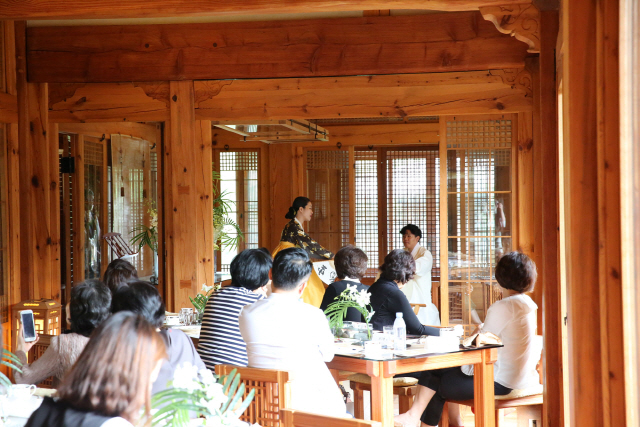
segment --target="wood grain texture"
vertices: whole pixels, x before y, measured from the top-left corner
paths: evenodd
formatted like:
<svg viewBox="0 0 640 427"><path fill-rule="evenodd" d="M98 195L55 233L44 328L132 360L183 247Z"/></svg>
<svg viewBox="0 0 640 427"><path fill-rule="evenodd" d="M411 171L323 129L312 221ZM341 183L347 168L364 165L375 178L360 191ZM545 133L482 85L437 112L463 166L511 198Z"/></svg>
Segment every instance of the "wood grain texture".
<svg viewBox="0 0 640 427"><path fill-rule="evenodd" d="M29 28L27 34L28 77L30 82L106 82L298 77L460 71L514 68L523 67L527 45L499 31L478 12L460 12L455 13L402 16L195 24L40 27Z"/></svg>
<svg viewBox="0 0 640 427"><path fill-rule="evenodd" d="M494 379L494 361L491 356L492 350L482 350L481 355L482 361L474 365L474 392L475 426L482 427L491 427L495 425Z"/></svg>
<svg viewBox="0 0 640 427"><path fill-rule="evenodd" d="M269 201L270 205L270 224L271 230L270 245L267 249L274 250L280 241L282 231L288 220L284 218L285 214L295 198L299 195L294 193L294 180L297 178L293 171L295 162L295 147L291 144L275 144L269 146L269 152L270 172L269 179L270 197Z"/></svg>
<svg viewBox="0 0 640 427"><path fill-rule="evenodd" d="M72 133L90 135L99 138L103 137L108 138L112 134L120 134L142 139L149 142L150 144L157 143L158 135L157 136L158 125L132 122L121 122L116 123L110 122L95 122L93 123L63 123L59 124L59 128L60 132Z"/></svg>
<svg viewBox="0 0 640 427"><path fill-rule="evenodd" d="M344 0L337 2L333 0L307 0L292 2L284 0L247 0L231 3L220 0L155 0L151 2L143 0L131 0L124 2L116 2L104 0L8 0L0 4L0 19L50 19L141 18L174 16L183 17L195 16L199 17L208 16L242 14L295 13L397 9L422 9L450 11L476 10L480 7L506 5L516 3L529 3L529 1L515 0L355 0Z"/></svg>
<svg viewBox="0 0 640 427"><path fill-rule="evenodd" d="M0 92L0 123L17 123L17 99L16 95L2 92Z"/></svg>
<svg viewBox="0 0 640 427"><path fill-rule="evenodd" d="M544 341L543 351L544 397L543 426L564 425L564 394L562 342L562 328L563 316L561 306L561 293L559 277L559 233L558 148L558 120L555 69L555 47L559 24L557 12L542 11L541 16L541 48L539 61L540 85L540 117L537 124L540 128L541 157L545 160L541 182L543 187L542 204L542 216L539 220L542 226L542 243L540 260L544 268L542 274L542 303L541 310L544 315L542 333Z"/></svg>
<svg viewBox="0 0 640 427"><path fill-rule="evenodd" d="M474 114L532 111L532 100L523 89L504 81L503 77L492 71L478 72L446 73L399 75L293 79L260 79L250 80L200 81L194 82L196 97L196 118L214 120L348 118L373 117L403 117L469 113Z"/></svg>
<svg viewBox="0 0 640 427"><path fill-rule="evenodd" d="M71 147L71 155L74 159L74 172L71 176L72 184L72 208L73 228L69 230L73 238L73 270L74 280L72 285L75 286L85 280L85 241L86 237L85 228L85 162L84 164L85 140L84 135L80 134L72 138Z"/></svg>
<svg viewBox="0 0 640 427"><path fill-rule="evenodd" d="M55 251L53 247L58 245L59 241L53 241L52 230L53 226L59 229L60 225L54 223L56 216L50 211L55 204L51 197L58 197L58 178L52 181L50 172L54 162L50 157L53 151L48 149L49 143L47 137L48 126L47 101L48 89L46 84L34 84L26 82L25 45L25 22L15 23L17 80L16 84L18 103L18 135L20 151L20 195L21 265L30 267L21 269L21 289L22 297L35 298L50 298L54 295L52 288L61 278L52 276L55 263L60 261L54 258ZM55 162L57 167L57 152Z"/></svg>
<svg viewBox="0 0 640 427"><path fill-rule="evenodd" d="M49 91L52 98L49 106L51 121L56 123L71 122L109 122L130 121L134 122L153 121L169 121L168 92L168 83L144 84L121 83L119 84L99 84L77 85L53 84L49 86Z"/></svg>

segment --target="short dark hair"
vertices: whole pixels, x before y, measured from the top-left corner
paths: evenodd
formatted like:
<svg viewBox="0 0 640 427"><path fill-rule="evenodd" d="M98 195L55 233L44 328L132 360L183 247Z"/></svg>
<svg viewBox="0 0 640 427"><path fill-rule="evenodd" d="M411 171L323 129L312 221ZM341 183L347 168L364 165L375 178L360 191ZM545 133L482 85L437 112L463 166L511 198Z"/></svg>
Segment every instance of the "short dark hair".
<svg viewBox="0 0 640 427"><path fill-rule="evenodd" d="M422 233L419 227L413 224L409 224L405 226L400 230L400 234L404 236L404 235L406 231L410 231L413 235L420 238L422 237Z"/></svg>
<svg viewBox="0 0 640 427"><path fill-rule="evenodd" d="M383 265L379 267L381 273L381 277L391 281L396 281L402 283L406 283L414 277L415 271L415 262L410 254L406 251L402 249L397 249L392 251L385 257Z"/></svg>
<svg viewBox="0 0 640 427"><path fill-rule="evenodd" d="M252 291L266 285L269 281L269 272L272 266L273 261L269 253L261 249L248 249L243 251L234 258L230 264L231 284L233 286L244 288Z"/></svg>
<svg viewBox="0 0 640 427"><path fill-rule="evenodd" d="M110 315L111 298L111 294L109 290L104 284L97 280L87 280L71 289L70 301L69 303L71 326L71 331L78 334L89 337L93 331Z"/></svg>
<svg viewBox="0 0 640 427"><path fill-rule="evenodd" d="M297 215L300 208L305 208L311 201L309 198L301 196L295 198L285 217L287 219L293 220Z"/></svg>
<svg viewBox="0 0 640 427"><path fill-rule="evenodd" d="M533 291L537 277L537 271L535 263L526 254L515 251L506 254L501 257L495 269L495 277L501 287L521 293Z"/></svg>
<svg viewBox="0 0 640 427"><path fill-rule="evenodd" d="M351 245L347 245L339 250L335 255L334 262L338 279L343 279L346 277L360 279L365 275L367 268L368 257L361 249Z"/></svg>
<svg viewBox="0 0 640 427"><path fill-rule="evenodd" d="M114 259L108 266L104 274L103 282L113 294L122 286L125 286L129 281L138 280L137 271L133 265L127 261L122 259Z"/></svg>
<svg viewBox="0 0 640 427"><path fill-rule="evenodd" d="M165 305L157 289L148 282L140 281L135 281L118 289L113 297L112 308L113 313L124 311L129 311L142 316L155 327L161 327L165 318Z"/></svg>
<svg viewBox="0 0 640 427"><path fill-rule="evenodd" d="M272 286L277 289L288 291L294 290L311 275L313 267L308 255L303 249L294 247L282 250L277 253L273 262L272 271Z"/></svg>

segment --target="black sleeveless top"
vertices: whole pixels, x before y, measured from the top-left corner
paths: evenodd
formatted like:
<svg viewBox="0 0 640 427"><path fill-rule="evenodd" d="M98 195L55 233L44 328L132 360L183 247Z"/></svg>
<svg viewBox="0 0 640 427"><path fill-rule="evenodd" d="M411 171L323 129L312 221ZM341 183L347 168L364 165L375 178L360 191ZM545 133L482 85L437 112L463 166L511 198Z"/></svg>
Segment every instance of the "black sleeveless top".
<svg viewBox="0 0 640 427"><path fill-rule="evenodd" d="M27 422L26 427L99 427L112 418L94 413L81 411L74 409L65 402L46 397L39 408L33 413Z"/></svg>

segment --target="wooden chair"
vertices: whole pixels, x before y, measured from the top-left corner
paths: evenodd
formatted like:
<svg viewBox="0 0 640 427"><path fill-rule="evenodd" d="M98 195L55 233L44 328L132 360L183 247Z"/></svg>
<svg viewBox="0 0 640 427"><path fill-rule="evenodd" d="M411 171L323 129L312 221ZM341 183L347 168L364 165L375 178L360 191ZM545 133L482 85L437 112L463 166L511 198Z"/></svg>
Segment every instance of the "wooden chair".
<svg viewBox="0 0 640 427"><path fill-rule="evenodd" d="M517 427L529 427L531 420L536 420L538 426L542 424L542 416L543 394L542 383L543 379L542 370L542 355L536 367L539 376L540 386L525 390L513 390L509 395L499 396L495 396L495 413L496 427L503 426L502 417L502 413L504 409L515 408L517 413ZM439 426L448 426L448 416L447 405L446 403ZM467 401L451 401L448 403L455 403L472 407L475 405L472 399ZM538 347L542 350L542 336L538 335L536 338Z"/></svg>
<svg viewBox="0 0 640 427"><path fill-rule="evenodd" d="M280 410L285 408L291 403L290 375L288 372L273 370L232 366L230 365L216 365L216 374L222 376L227 375L235 368L241 376L241 380L245 385L245 392L244 396L246 397L252 389L256 390L254 399L240 419L251 424L257 423L263 427L278 427L281 425L280 414Z"/></svg>
<svg viewBox="0 0 640 427"><path fill-rule="evenodd" d="M393 379L393 394L399 396L399 407L400 413L407 412L413 403L414 397L416 393L418 379L409 377L398 377ZM354 374L348 378L350 381L350 387L353 391L354 395L354 414L355 418L364 419L364 391L371 391L371 381L370 377L364 374Z"/></svg>
<svg viewBox="0 0 640 427"><path fill-rule="evenodd" d="M289 409L282 409L280 412L280 416L283 422L282 427L374 427L372 426L379 427L382 423L374 421L365 421L360 419L340 418L331 417L297 411Z"/></svg>
<svg viewBox="0 0 640 427"><path fill-rule="evenodd" d="M118 259L122 258L127 259L131 258L137 255L138 253L134 251L126 240L122 236L120 233L107 233L103 235L103 238L107 243L110 248L115 254Z"/></svg>
<svg viewBox="0 0 640 427"><path fill-rule="evenodd" d="M426 304L416 303L410 303L411 306L415 314L418 315L420 308L426 307Z"/></svg>

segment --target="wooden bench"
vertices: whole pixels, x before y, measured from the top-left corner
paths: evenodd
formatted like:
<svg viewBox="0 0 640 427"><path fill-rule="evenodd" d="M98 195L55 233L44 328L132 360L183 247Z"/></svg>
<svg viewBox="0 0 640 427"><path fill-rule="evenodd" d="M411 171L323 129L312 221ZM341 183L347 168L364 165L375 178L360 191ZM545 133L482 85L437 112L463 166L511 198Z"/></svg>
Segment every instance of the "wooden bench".
<svg viewBox="0 0 640 427"><path fill-rule="evenodd" d="M418 379L409 377L399 377L393 379L393 394L399 396L399 409L401 414L408 411L412 404L417 390L417 385ZM364 419L364 391L371 391L371 381L370 377L364 374L355 374L349 377L350 383L350 387L354 393L354 417L360 419Z"/></svg>

